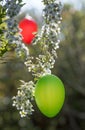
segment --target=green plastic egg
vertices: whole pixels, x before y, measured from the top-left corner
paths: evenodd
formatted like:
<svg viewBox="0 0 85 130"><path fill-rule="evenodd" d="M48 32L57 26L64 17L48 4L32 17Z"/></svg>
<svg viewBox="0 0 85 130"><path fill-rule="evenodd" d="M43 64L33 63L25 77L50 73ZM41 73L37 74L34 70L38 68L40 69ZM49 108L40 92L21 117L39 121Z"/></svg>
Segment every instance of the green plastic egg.
<svg viewBox="0 0 85 130"><path fill-rule="evenodd" d="M57 76L51 75L46 75L42 77L37 81L35 89L35 100L38 107L41 112L46 116L50 118L56 116L60 111L63 105L65 97L65 91L64 86L62 82Z"/></svg>

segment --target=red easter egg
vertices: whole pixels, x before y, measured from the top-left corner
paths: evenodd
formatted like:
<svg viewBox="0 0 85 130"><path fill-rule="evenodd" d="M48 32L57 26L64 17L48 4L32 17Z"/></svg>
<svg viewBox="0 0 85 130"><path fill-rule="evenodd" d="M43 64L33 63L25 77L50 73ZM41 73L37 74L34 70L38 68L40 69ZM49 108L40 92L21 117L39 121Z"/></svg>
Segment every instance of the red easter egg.
<svg viewBox="0 0 85 130"><path fill-rule="evenodd" d="M36 22L34 20L25 18L19 22L19 28L21 29L20 33L22 36L22 41L26 44L31 44L32 41L35 37L36 32L38 31L38 27Z"/></svg>

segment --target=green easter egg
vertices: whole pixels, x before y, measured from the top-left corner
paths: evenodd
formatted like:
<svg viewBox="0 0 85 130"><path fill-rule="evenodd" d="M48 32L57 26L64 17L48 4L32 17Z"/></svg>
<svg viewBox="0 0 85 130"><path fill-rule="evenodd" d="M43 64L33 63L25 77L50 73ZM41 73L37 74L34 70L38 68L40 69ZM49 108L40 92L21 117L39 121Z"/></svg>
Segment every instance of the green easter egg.
<svg viewBox="0 0 85 130"><path fill-rule="evenodd" d="M42 77L37 81L35 89L35 100L38 107L42 113L46 116L50 118L56 116L60 111L63 105L65 97L65 91L64 86L62 82L57 76L51 75L46 75Z"/></svg>

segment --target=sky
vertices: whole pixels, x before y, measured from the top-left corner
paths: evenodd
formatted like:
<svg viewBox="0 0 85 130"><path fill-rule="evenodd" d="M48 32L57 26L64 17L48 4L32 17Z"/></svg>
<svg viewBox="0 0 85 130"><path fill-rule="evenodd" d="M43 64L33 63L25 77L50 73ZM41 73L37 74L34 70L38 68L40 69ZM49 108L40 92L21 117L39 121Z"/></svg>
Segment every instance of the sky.
<svg viewBox="0 0 85 130"><path fill-rule="evenodd" d="M32 8L36 8L40 10L41 11L43 7L43 5L41 1L42 0L24 0L22 1L26 3L26 5L21 9L23 10L27 9L28 7L28 9ZM61 0L62 4L67 3L71 3L75 8L80 9L81 8L81 4L82 0Z"/></svg>

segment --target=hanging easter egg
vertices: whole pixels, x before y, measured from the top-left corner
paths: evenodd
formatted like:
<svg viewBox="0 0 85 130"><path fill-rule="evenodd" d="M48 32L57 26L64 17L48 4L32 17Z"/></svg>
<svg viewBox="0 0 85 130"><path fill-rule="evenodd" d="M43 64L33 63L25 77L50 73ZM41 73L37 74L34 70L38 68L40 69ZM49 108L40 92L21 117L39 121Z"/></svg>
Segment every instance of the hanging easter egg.
<svg viewBox="0 0 85 130"><path fill-rule="evenodd" d="M46 116L50 118L56 116L60 111L63 105L65 97L65 91L64 86L62 82L57 76L51 75L46 75L42 77L37 81L35 89L35 100L38 107L42 113Z"/></svg>
<svg viewBox="0 0 85 130"><path fill-rule="evenodd" d="M32 41L35 37L36 32L37 34L38 28L37 24L34 20L25 18L19 22L19 27L21 31L20 32L21 36L22 34L22 41L26 44L31 44Z"/></svg>

